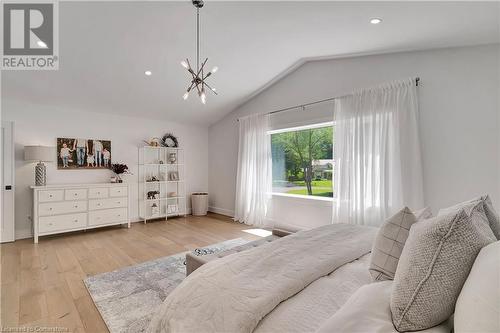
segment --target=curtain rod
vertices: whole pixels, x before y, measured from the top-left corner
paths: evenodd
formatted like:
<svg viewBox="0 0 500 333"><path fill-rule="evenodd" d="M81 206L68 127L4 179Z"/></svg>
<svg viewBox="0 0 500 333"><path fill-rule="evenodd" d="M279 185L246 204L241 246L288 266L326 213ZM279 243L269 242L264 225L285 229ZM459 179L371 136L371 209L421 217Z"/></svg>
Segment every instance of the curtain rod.
<svg viewBox="0 0 500 333"><path fill-rule="evenodd" d="M265 113L270 115L278 113L292 110L300 108L305 109L305 107L321 103L330 101L352 95L350 94L346 95L344 95L315 101L303 104L285 108L275 110ZM418 88L419 84L420 78L416 76L415 80L415 84ZM241 120L237 117L237 121Z"/></svg>

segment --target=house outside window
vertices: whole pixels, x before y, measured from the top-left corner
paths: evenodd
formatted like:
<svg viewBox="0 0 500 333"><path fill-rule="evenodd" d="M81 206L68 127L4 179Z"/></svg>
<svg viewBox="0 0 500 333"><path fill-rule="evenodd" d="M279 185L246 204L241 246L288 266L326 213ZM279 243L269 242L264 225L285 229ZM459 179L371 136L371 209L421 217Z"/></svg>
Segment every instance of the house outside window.
<svg viewBox="0 0 500 333"><path fill-rule="evenodd" d="M334 168L333 147L334 122L330 122L270 131L271 138L273 173L273 193L277 194L297 196L333 198L333 172Z"/></svg>

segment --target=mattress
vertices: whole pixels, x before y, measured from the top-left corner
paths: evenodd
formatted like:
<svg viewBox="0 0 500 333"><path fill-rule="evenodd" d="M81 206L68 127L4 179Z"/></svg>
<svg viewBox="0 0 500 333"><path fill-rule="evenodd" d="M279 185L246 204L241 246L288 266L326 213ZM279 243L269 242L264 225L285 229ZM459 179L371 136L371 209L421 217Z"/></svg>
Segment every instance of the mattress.
<svg viewBox="0 0 500 333"><path fill-rule="evenodd" d="M301 291L292 297L282 302L272 311L262 319L254 331L256 333L295 333L301 333L314 332L343 305L354 292L359 288L364 285L372 282L368 267L370 254L366 254L358 259L342 266L329 275L318 279Z"/></svg>

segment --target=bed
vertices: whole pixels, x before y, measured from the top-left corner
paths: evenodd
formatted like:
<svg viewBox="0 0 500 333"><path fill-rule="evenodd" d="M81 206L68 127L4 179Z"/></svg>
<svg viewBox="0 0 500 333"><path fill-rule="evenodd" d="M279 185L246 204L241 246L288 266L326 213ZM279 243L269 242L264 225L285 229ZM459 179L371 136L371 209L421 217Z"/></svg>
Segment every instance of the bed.
<svg viewBox="0 0 500 333"><path fill-rule="evenodd" d="M390 303L393 281L373 282L368 269L372 244L378 229L369 227L343 224L334 224L296 233L251 249L208 262L193 272L171 293L155 313L147 331L160 333L175 332L248 332L265 333L269 332L298 333L369 332L376 333L397 332L392 323ZM466 325L488 325L497 331L499 312L498 300L499 290L494 289L499 279L500 266L496 257L500 252L500 241L490 245L493 249L483 249L477 259L482 262L482 268L474 266L472 271L479 270L474 276L489 277L488 284L484 284L481 290L488 290L489 299L481 296L477 301L476 282L472 281L464 285L472 291L460 293L467 296L458 306L460 319L469 318L458 322L461 328ZM489 323L482 318L482 324L473 323L467 314L474 308L481 309L477 304L484 304L485 308L496 311L497 317L488 314ZM450 333L453 329L453 317L419 332L434 333ZM466 332L467 330L455 327L455 332ZM490 258L479 260L483 252Z"/></svg>
<svg viewBox="0 0 500 333"><path fill-rule="evenodd" d="M209 262L192 273L170 294L154 316L148 329L149 332L289 332L315 332L362 286L372 283L367 267L370 252L377 229L371 227L342 224L336 224L299 232L252 249Z"/></svg>

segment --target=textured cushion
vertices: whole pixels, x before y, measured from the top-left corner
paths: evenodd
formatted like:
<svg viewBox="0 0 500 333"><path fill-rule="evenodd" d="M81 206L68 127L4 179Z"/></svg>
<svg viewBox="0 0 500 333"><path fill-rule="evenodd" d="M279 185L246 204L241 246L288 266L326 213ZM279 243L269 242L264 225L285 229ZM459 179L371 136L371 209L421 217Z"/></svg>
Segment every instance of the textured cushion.
<svg viewBox="0 0 500 333"><path fill-rule="evenodd" d="M396 271L399 258L405 242L408 236L409 230L412 224L418 221L432 217L431 209L428 207L412 212L409 208L405 207L400 211L390 218L381 226L374 242L369 269L374 281L392 280Z"/></svg>
<svg viewBox="0 0 500 333"><path fill-rule="evenodd" d="M396 271L398 261L409 233L410 227L418 220L412 212L407 206L387 220L380 228L375 239L372 250L369 270L373 279L378 281L387 280L392 280Z"/></svg>
<svg viewBox="0 0 500 333"><path fill-rule="evenodd" d="M374 281L393 280L398 264L399 257L408 237L408 233L412 224L423 219L431 218L432 213L429 207L413 212L407 207L405 207L391 217L381 226L373 243L372 253L369 267L370 273Z"/></svg>
<svg viewBox="0 0 500 333"><path fill-rule="evenodd" d="M500 332L500 240L483 248L480 252L476 259L468 277L457 300L454 319L455 333L481 332L483 333L490 332Z"/></svg>
<svg viewBox="0 0 500 333"><path fill-rule="evenodd" d="M335 314L323 323L321 327L315 333L342 333L346 332L355 333L397 333L392 323L390 307L390 298L393 281L384 281L366 285L359 288ZM452 320L448 320L442 324L420 332L431 333L451 333Z"/></svg>
<svg viewBox="0 0 500 333"><path fill-rule="evenodd" d="M499 217L494 208L490 198L488 195L485 195L475 199L463 202L454 206L443 209L439 211L438 215L443 215L455 211L455 212L462 208L471 209L476 203L481 202L484 206L484 211L488 220L489 225L495 236L497 240L500 240L500 221Z"/></svg>
<svg viewBox="0 0 500 333"><path fill-rule="evenodd" d="M421 330L437 325L450 317L454 310L456 300L473 264L475 259L481 248L494 241L495 237L490 228L484 210L484 205L480 203L473 203L456 211L416 223L411 230L400 258L394 281L394 286L391 298L391 310L395 327L399 331Z"/></svg>

